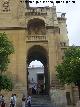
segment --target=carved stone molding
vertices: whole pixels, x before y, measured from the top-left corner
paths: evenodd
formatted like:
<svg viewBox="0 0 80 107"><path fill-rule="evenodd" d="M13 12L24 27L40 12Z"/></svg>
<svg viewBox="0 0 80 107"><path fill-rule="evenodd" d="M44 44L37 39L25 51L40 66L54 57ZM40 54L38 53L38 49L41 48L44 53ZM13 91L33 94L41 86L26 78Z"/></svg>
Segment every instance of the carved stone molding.
<svg viewBox="0 0 80 107"><path fill-rule="evenodd" d="M4 0L3 4L2 5L2 11L5 12L6 12L10 11L10 7L9 2L10 4L9 0Z"/></svg>

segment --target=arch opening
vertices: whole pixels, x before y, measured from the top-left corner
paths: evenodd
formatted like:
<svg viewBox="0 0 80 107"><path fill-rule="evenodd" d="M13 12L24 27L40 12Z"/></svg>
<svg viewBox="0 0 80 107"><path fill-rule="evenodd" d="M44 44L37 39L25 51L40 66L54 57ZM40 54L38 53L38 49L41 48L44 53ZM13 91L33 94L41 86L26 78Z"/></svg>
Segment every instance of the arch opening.
<svg viewBox="0 0 80 107"><path fill-rule="evenodd" d="M35 19L31 19L28 23L27 26L29 36L30 35L42 35L46 34L45 23L42 19L37 18L33 18Z"/></svg>
<svg viewBox="0 0 80 107"><path fill-rule="evenodd" d="M27 63L28 67L27 72L27 88L29 92L30 90L33 95L34 93L32 89L33 89L33 88L37 90L35 91L37 95L40 94L49 94L49 79L48 64L48 59L46 50L42 47L40 46L34 46L28 50ZM31 68L30 63L35 60L36 60L37 60L41 62L42 66L40 67L41 66L37 67L33 66Z"/></svg>

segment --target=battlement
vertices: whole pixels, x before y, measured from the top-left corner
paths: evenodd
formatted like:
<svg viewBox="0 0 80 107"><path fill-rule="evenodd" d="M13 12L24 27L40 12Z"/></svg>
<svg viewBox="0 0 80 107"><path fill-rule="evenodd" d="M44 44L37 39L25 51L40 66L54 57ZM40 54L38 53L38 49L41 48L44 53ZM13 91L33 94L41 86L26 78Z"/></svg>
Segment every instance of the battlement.
<svg viewBox="0 0 80 107"><path fill-rule="evenodd" d="M47 15L47 13L46 9L40 8L29 8L31 9L26 9L25 15L27 16L28 15Z"/></svg>
<svg viewBox="0 0 80 107"><path fill-rule="evenodd" d="M58 14L57 17L58 21L66 21L66 19L65 14L67 13L63 13L59 12L60 13L58 17Z"/></svg>
<svg viewBox="0 0 80 107"><path fill-rule="evenodd" d="M50 11L50 7L35 7L37 8L33 7L31 7L25 10L25 15L47 15L47 12Z"/></svg>

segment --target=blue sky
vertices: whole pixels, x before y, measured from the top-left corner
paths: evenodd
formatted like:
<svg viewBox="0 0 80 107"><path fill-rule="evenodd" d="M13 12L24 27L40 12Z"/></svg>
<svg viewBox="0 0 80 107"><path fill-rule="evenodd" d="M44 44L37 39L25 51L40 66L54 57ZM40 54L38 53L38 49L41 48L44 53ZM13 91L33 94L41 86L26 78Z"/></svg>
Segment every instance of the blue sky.
<svg viewBox="0 0 80 107"><path fill-rule="evenodd" d="M80 46L80 0L75 0L75 3L72 3L72 0L67 0L67 1L71 1L68 3L63 2L65 3L61 3L57 4L56 1L58 0L51 0L54 1L54 4L56 6L56 11L59 12L65 12L66 13L67 23L68 35L69 41L69 45L73 45L73 44L77 46L77 45ZM29 5L34 7L35 6L39 7L46 6L52 6L53 4L49 3L42 3L44 2L36 4L35 2L36 0L34 0L34 3L32 3ZM43 0L37 0L39 1L45 1ZM47 1L51 1L49 0L44 0ZM66 1L66 0L63 0L65 1Z"/></svg>

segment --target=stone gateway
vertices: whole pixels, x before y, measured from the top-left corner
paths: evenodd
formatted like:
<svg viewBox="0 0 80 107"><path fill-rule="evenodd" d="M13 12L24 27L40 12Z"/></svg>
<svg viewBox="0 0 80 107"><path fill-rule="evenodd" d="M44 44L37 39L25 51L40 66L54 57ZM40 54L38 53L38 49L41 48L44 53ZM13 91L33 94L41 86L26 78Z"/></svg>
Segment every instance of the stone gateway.
<svg viewBox="0 0 80 107"><path fill-rule="evenodd" d="M14 87L13 91L15 91L22 94L26 92L27 94L28 86L28 67L30 63L34 60L39 60L44 66L45 84L46 93L50 94L50 90L57 88L64 88L64 87L60 85L60 84L56 78L55 66L62 61L62 58L64 54L64 51L69 44L69 40L67 34L67 28L65 14L61 14L61 16L57 17L56 8L54 5L51 7L29 7L29 3L28 3L23 0L0 0L0 31L1 33L5 32L10 40L11 40L13 44L15 49L15 53L14 54L10 56L11 60L11 62L8 67L7 73L12 77L14 85Z"/></svg>

